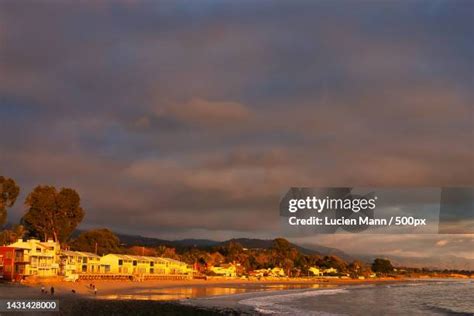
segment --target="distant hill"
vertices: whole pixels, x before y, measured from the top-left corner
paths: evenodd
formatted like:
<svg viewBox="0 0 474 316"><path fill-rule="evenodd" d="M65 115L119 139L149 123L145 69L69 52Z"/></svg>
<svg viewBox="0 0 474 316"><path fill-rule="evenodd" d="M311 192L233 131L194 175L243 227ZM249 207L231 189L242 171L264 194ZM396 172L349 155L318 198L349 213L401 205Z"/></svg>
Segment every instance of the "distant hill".
<svg viewBox="0 0 474 316"><path fill-rule="evenodd" d="M220 242L210 240L202 239L191 239L173 240L173 241L141 236L136 235L116 234L122 243L128 246L138 245L143 246L154 247L163 245L164 246L179 248L196 247L211 247L220 244Z"/></svg>
<svg viewBox="0 0 474 316"><path fill-rule="evenodd" d="M232 239L221 243L219 244L224 245L232 241L240 243L244 248L253 249L266 249L271 248L273 241L273 240L256 239L242 238L238 238L236 239ZM305 248L295 244L290 244L294 247L300 252L307 255L325 255L325 254L313 249Z"/></svg>
<svg viewBox="0 0 474 316"><path fill-rule="evenodd" d="M372 262L376 258L386 258L390 260L394 266L398 266L418 268L440 269L441 270L446 269L469 270L474 270L474 259L471 259L454 256L443 256L421 257L414 257L378 255L361 255L356 256L366 262Z"/></svg>
<svg viewBox="0 0 474 316"><path fill-rule="evenodd" d="M303 254L327 256L328 255L335 255L348 262L358 259L369 264L376 258L387 258L396 266L412 267L417 268L442 269L474 270L474 259L465 258L454 256L411 257L398 256L378 254L348 254L336 248L332 248L314 244L303 244L301 245L291 244ZM131 235L116 233L122 243L126 246L132 246L137 245L141 246L154 247L162 245L179 249L192 247L196 247L208 250L212 247L224 245L232 241L240 243L243 247L251 249L266 249L270 248L273 240L244 238L231 239L226 241L217 241L205 239L195 239L167 240L136 235ZM77 230L72 233L72 238L75 238L84 231ZM11 227L7 223L6 228Z"/></svg>
<svg viewBox="0 0 474 316"><path fill-rule="evenodd" d="M318 252L326 256L330 256L333 255L338 257L348 262L354 261L355 259L359 259L357 256L351 255L339 249L324 246L315 244L302 244L301 246L307 249Z"/></svg>
<svg viewBox="0 0 474 316"><path fill-rule="evenodd" d="M116 234L124 245L129 246L137 245L151 247L155 247L161 245L180 249L181 248L197 247L207 249L211 247L223 246L232 241L240 243L244 248L253 249L267 249L272 246L273 240L269 239L262 239L240 238L232 239L224 241L216 241L205 239L193 239L171 240L167 240L141 236L137 235ZM330 255L335 255L345 260L350 261L355 259L351 256L338 249L326 247L318 245L301 245L291 244L300 252L307 255L319 255L323 256Z"/></svg>

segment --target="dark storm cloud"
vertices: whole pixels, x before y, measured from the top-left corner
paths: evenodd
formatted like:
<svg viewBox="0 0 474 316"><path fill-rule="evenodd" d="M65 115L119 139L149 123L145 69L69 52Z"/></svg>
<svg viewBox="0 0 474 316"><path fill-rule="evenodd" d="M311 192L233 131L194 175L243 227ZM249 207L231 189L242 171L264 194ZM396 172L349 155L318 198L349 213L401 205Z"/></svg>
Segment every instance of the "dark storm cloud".
<svg viewBox="0 0 474 316"><path fill-rule="evenodd" d="M409 3L284 1L84 1L80 2L2 1L0 7L0 173L17 178L25 193L41 182L74 187L80 192L87 212L84 227L107 226L113 229L158 236L167 236L224 238L258 232L270 238L278 225L278 198L290 186L430 186L473 185L473 65L472 18L473 1L414 1ZM16 220L23 211L19 202L11 217Z"/></svg>

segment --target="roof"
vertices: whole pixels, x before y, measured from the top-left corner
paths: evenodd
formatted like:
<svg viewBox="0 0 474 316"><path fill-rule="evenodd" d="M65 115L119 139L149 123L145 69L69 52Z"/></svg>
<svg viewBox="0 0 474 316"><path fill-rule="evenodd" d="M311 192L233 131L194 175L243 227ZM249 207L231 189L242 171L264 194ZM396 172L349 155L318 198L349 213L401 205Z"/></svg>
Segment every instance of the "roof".
<svg viewBox="0 0 474 316"><path fill-rule="evenodd" d="M156 262L160 261L161 262L175 263L182 264L186 264L186 263L176 260L168 258L161 257L143 256L134 255L118 254L108 254L103 257L108 256L114 256L118 258L123 260L127 260L131 261L132 260L143 261L152 262Z"/></svg>
<svg viewBox="0 0 474 316"><path fill-rule="evenodd" d="M161 258L164 260L172 263L185 264L187 263L185 263L174 259L168 258Z"/></svg>
<svg viewBox="0 0 474 316"><path fill-rule="evenodd" d="M72 256L90 257L96 258L100 258L101 257L96 254L88 252L84 252L74 251L63 250L62 252L61 250L61 255Z"/></svg>
<svg viewBox="0 0 474 316"><path fill-rule="evenodd" d="M7 246L12 247L24 249L32 249L33 245L35 247L39 246L48 249L58 244L50 241L46 242L41 242L41 241L37 239L33 239L25 240L20 239L15 242Z"/></svg>

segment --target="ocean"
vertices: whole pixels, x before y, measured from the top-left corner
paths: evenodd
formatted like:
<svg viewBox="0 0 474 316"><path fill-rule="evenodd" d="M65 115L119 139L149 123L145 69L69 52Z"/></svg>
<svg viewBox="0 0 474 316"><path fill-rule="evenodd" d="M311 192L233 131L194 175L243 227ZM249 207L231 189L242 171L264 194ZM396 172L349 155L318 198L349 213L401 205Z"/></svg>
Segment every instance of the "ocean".
<svg viewBox="0 0 474 316"><path fill-rule="evenodd" d="M279 294L271 293L241 300L239 303L253 308L260 313L278 315L319 315L323 316L338 315L474 315L474 280L448 280L417 280L409 283L389 284L376 284L356 286L346 286L330 289L316 289L285 291Z"/></svg>

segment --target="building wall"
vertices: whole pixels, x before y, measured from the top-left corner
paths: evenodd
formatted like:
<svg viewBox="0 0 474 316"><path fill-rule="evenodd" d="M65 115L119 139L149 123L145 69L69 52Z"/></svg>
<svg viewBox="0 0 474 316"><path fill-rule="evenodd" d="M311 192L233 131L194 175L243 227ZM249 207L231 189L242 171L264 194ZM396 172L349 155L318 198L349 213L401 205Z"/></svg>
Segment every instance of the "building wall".
<svg viewBox="0 0 474 316"><path fill-rule="evenodd" d="M70 276L75 274L88 273L135 274L135 275L156 274L162 275L171 274L175 274L188 275L192 274L192 269L189 269L186 263L171 259L165 258L116 254L110 254L100 257L94 254L85 252L65 251L61 252L59 244L51 241L43 242L33 239L26 241L20 240L8 246L14 250L14 264L9 264L14 266L13 274L20 277L27 276L42 276L47 277L60 275L65 276Z"/></svg>
<svg viewBox="0 0 474 316"><path fill-rule="evenodd" d="M52 241L44 242L40 242L39 240L33 239L26 241L20 240L8 246L13 247L18 249L16 259L17 263L15 266L15 273L19 275L26 276L33 275L41 277L49 277L59 275L59 270L58 257L60 248L58 243Z"/></svg>
<svg viewBox="0 0 474 316"><path fill-rule="evenodd" d="M15 271L14 267L15 261L15 248L11 247L0 247L0 277L5 280L13 280L15 277Z"/></svg>

